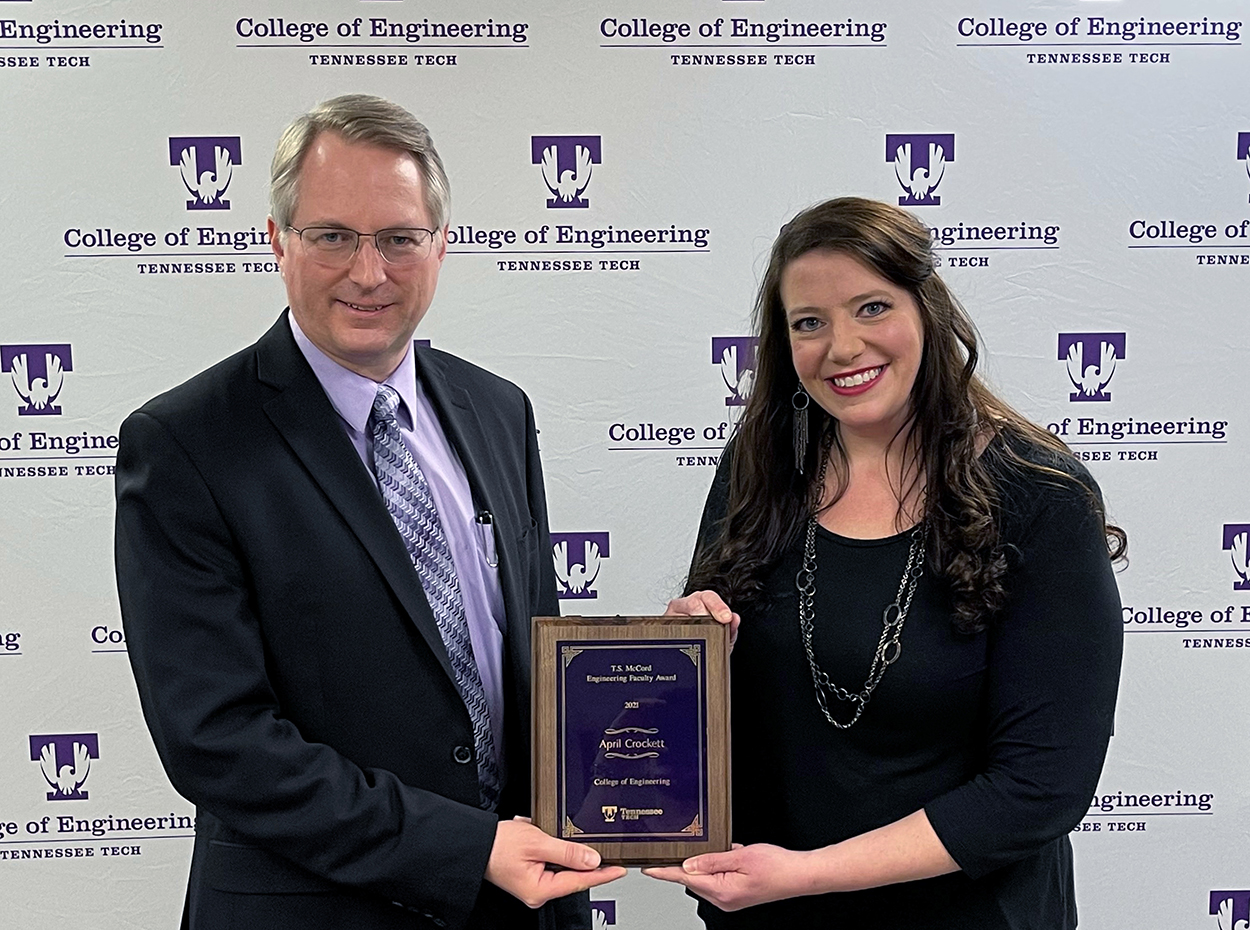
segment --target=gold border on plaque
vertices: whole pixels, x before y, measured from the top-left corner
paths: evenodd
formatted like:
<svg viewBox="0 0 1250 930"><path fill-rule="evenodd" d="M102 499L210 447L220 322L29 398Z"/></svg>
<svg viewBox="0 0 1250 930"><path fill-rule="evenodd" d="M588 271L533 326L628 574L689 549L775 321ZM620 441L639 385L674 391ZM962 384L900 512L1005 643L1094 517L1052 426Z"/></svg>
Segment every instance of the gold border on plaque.
<svg viewBox="0 0 1250 930"><path fill-rule="evenodd" d="M701 738L698 742L698 762L700 811L690 825L677 832L635 834L660 839L675 839L692 835L702 836L702 828L692 832L691 827L699 824L702 816L706 814L705 802L710 806L710 793L707 789L707 760L704 746L709 741ZM562 661L558 673L563 679L573 658L587 651L606 651L638 648L639 639L633 638L628 644L592 645L579 648L565 646L562 650ZM560 764L561 783L568 784L566 764L567 753L560 751L565 744L565 734L561 726L567 719L567 700L568 687L565 683L559 690L561 695L561 708L558 717L561 727L556 734L556 751ZM574 826L568 811L564 807L565 797L557 797L557 820L565 824L566 832L570 826L587 840L598 839L608 841L621 834L609 833L591 833ZM708 696L707 683L703 675L697 675L697 730L701 733L705 732L704 710ZM677 642L670 645L659 641L647 647L677 649L690 658L698 671L700 649ZM634 845L645 841L634 839L629 844ZM604 731L608 734L623 731Z"/></svg>

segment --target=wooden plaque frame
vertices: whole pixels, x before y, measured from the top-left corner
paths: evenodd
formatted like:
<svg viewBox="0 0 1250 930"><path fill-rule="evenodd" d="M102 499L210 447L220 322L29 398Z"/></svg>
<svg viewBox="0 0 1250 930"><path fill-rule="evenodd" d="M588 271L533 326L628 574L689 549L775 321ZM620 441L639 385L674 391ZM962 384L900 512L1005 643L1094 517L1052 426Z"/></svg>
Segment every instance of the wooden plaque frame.
<svg viewBox="0 0 1250 930"><path fill-rule="evenodd" d="M726 851L731 847L730 713L729 702L729 627L708 617L578 617L536 617L532 619L532 719L531 798L534 823L550 835L588 844L600 852L604 864L632 866L674 865L695 854ZM559 805L558 750L560 710L557 704L557 676L563 673L556 642L583 641L592 644L608 640L636 644L641 648L666 641L696 641L700 641L706 660L705 675L706 714L703 723L706 736L706 753L702 759L702 777L706 778L706 822L701 840L607 841L562 834L558 820Z"/></svg>

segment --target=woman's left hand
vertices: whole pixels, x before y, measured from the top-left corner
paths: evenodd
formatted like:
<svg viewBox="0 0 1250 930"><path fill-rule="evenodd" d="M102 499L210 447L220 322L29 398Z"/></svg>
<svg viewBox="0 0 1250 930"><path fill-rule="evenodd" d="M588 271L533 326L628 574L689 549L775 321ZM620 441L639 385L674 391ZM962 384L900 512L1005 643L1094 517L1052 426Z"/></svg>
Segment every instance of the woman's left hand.
<svg viewBox="0 0 1250 930"><path fill-rule="evenodd" d="M679 867L648 868L641 871L648 876L682 884L699 896L724 911L734 911L754 905L816 892L810 872L811 854L788 850L770 844L756 844L745 846L736 844L729 852L706 854L690 858Z"/></svg>
<svg viewBox="0 0 1250 930"><path fill-rule="evenodd" d="M728 626L730 631L730 647L731 651L736 640L741 618L736 612L732 611L718 593L708 590L701 590L684 597L671 600L664 615L668 617L687 616L710 616L719 622Z"/></svg>

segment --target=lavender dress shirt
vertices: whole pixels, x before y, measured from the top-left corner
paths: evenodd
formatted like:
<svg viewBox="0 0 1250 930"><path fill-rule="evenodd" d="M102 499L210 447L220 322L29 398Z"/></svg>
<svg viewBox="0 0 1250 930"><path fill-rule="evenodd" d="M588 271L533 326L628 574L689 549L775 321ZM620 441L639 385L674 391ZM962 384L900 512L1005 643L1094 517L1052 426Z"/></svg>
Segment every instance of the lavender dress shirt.
<svg viewBox="0 0 1250 930"><path fill-rule="evenodd" d="M490 714L491 728L501 773L505 772L503 753L503 696L502 673L503 632L506 621L494 547L493 527L476 522L478 513L463 465L445 435L429 399L416 377L413 349L410 345L402 363L384 382L394 388L403 400L396 414L402 437L428 482L453 559L461 591L474 657L481 677ZM346 434L372 475L372 440L366 425L378 388L377 383L338 364L309 340L292 315L288 315L293 337L342 421Z"/></svg>

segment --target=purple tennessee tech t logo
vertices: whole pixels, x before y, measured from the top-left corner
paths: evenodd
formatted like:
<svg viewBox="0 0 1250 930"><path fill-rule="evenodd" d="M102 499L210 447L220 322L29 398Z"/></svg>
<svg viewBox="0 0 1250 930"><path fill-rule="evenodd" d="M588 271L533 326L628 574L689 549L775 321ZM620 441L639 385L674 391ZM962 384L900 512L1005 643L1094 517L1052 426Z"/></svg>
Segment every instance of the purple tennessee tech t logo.
<svg viewBox="0 0 1250 930"><path fill-rule="evenodd" d="M1060 333L1058 337L1058 361L1066 361L1068 376L1075 391L1069 395L1070 401L1077 402L1085 401L1102 402L1111 400L1111 393L1106 390L1114 374L1118 361L1126 358L1126 333Z"/></svg>
<svg viewBox="0 0 1250 930"><path fill-rule="evenodd" d="M554 567L560 589L557 597L563 599L597 599L597 593L592 587L599 573L603 560L609 558L609 534L605 532L589 532L585 533L551 533Z"/></svg>
<svg viewBox="0 0 1250 930"><path fill-rule="evenodd" d="M230 183L234 167L242 165L240 136L226 137L169 137L169 157L171 166L179 167L183 183L193 199L186 202L187 210L225 210L230 208L230 202L223 197Z"/></svg>
<svg viewBox="0 0 1250 930"><path fill-rule="evenodd" d="M44 779L53 790L46 795L48 801L71 800L88 800L88 792L82 789L91 768L91 761L99 758L98 735L94 733L69 734L31 735L29 739L30 761L39 762Z"/></svg>
<svg viewBox="0 0 1250 930"><path fill-rule="evenodd" d="M726 407L744 407L750 395L754 379L757 360L758 336L725 336L711 338L712 364L718 366L723 380L730 393L725 400Z"/></svg>
<svg viewBox="0 0 1250 930"><path fill-rule="evenodd" d="M19 416L34 416L61 415L62 408L55 404L64 384L64 373L73 370L70 344L32 344L28 345L0 345L0 370L10 374L13 386L22 403L17 407Z"/></svg>
<svg viewBox="0 0 1250 930"><path fill-rule="evenodd" d="M932 134L886 134L886 163L893 163L897 179L905 194L897 200L900 206L919 206L940 205L942 199L934 194L944 175L946 164L955 162L955 137L953 133Z"/></svg>
<svg viewBox="0 0 1250 930"><path fill-rule="evenodd" d="M601 136L532 136L531 141L532 164L541 165L543 180L553 198L547 200L547 208L589 208L589 200L583 196L590 182L593 165L601 164Z"/></svg>
<svg viewBox="0 0 1250 930"><path fill-rule="evenodd" d="M1223 529L1223 539L1222 550L1230 552L1231 560L1238 577L1233 584L1233 591L1250 591L1250 524L1224 524Z"/></svg>
<svg viewBox="0 0 1250 930"><path fill-rule="evenodd" d="M1245 930L1250 924L1250 890L1211 890L1209 897L1209 913L1217 917L1217 930Z"/></svg>

